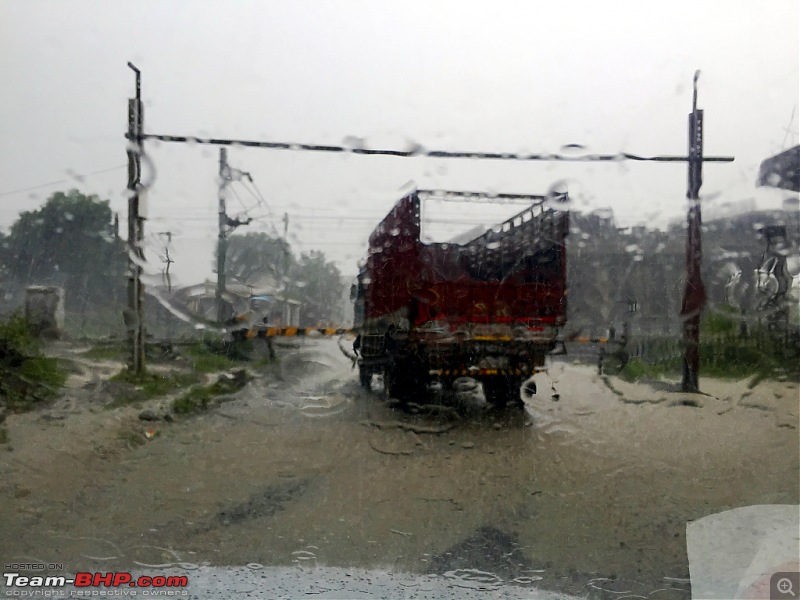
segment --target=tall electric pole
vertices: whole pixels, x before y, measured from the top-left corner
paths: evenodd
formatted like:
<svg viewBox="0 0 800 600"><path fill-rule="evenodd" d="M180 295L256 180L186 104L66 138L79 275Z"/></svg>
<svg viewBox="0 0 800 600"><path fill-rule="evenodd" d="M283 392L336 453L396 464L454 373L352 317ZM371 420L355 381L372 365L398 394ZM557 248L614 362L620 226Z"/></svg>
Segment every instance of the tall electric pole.
<svg viewBox="0 0 800 600"><path fill-rule="evenodd" d="M129 368L133 373L142 374L145 368L144 327L144 288L141 278L144 255L142 246L143 238L143 219L140 214L141 156L143 149L142 141L143 129L143 108L141 100L141 72L136 66L128 61L128 66L134 71L136 84L135 98L128 99L128 186L128 301L128 305L124 313L130 351L129 360Z"/></svg>
<svg viewBox="0 0 800 600"><path fill-rule="evenodd" d="M216 303L217 307L217 319L221 324L225 319L225 309L223 297L226 286L225 266L227 247L227 236L226 232L227 222L225 195L225 189L229 180L229 171L227 161L227 148L220 148L219 159L219 192L218 225L217 270Z"/></svg>
<svg viewBox="0 0 800 600"><path fill-rule="evenodd" d="M217 259L217 283L215 296L217 309L217 321L222 325L227 319L224 300L224 295L226 288L226 258L228 243L228 236L237 226L249 224L253 219L248 218L244 221L229 218L226 211L225 191L227 186L233 179L233 171L227 161L227 150L223 146L220 150L219 161L219 177L218 236ZM250 174L236 170L236 174L247 178L252 181Z"/></svg>
<svg viewBox="0 0 800 600"><path fill-rule="evenodd" d="M286 321L281 325L285 327L291 325L290 320L288 297L288 263L289 253L288 238L287 240L288 233L289 217L288 212L285 212L283 218L284 227L283 236L284 243L283 254L284 252L282 273L283 279L283 319Z"/></svg>
<svg viewBox="0 0 800 600"><path fill-rule="evenodd" d="M706 302L706 296L701 274L702 259L701 216L699 193L702 182L703 148L703 111L697 109L697 83L700 72L696 70L693 81L693 100L692 111L689 116L689 132L687 198L689 202L686 255L686 280L680 315L683 322L683 333L684 351L682 381L682 392L699 392L699 347L700 317Z"/></svg>

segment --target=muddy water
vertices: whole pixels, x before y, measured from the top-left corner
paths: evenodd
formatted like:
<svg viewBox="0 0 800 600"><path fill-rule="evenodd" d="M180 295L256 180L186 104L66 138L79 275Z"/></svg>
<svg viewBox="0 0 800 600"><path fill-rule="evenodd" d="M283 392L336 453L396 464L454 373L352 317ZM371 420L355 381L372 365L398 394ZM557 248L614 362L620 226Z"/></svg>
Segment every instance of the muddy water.
<svg viewBox="0 0 800 600"><path fill-rule="evenodd" d="M359 388L350 364L332 341L318 341L286 354L279 368L267 370L235 399L212 412L173 423L142 424L133 409L95 410L77 394L59 414L10 416L8 425L13 450L0 455L2 559L63 562L72 570L212 566L294 567L300 575L324 566L329 580L339 577L337 568L380 569L380 573L417 573L417 582L439 580L446 589L539 589L599 598L639 595L654 598L689 598L685 523L738 505L798 503L797 384L764 382L750 390L743 382L705 382L706 395L684 396L666 384L656 387L598 378L591 367L557 362L536 378L540 394L526 399L525 410L488 411L479 389L464 381L457 392L433 391L432 400L421 397L411 413L391 406L376 379L372 392ZM126 448L121 432L154 427L158 435L141 447Z"/></svg>

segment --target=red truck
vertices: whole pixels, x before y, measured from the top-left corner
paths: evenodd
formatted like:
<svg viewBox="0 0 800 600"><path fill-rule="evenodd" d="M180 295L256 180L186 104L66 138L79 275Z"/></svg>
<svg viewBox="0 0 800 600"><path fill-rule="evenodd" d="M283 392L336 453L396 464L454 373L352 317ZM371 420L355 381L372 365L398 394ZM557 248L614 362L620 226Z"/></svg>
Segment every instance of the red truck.
<svg viewBox="0 0 800 600"><path fill-rule="evenodd" d="M420 237L420 191L403 197L370 235L368 257L354 287L355 325L359 334L355 343L361 384L369 388L373 374L382 374L388 395L403 401L421 396L429 383L437 380L446 386L462 376L480 380L487 400L498 405L520 401L520 386L545 361L545 357L555 346L559 328L566 323L566 262L565 239L569 228L568 212L549 207L545 197L536 196L530 207L466 243L422 243Z"/></svg>

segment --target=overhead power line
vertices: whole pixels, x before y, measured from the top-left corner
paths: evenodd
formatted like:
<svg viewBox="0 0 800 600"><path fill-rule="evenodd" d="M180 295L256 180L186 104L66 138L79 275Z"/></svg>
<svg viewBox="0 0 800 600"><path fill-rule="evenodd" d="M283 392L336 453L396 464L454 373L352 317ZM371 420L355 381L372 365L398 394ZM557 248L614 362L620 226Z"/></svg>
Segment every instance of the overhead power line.
<svg viewBox="0 0 800 600"><path fill-rule="evenodd" d="M689 162L689 156L672 155L642 156L630 153L569 155L561 154L529 154L509 153L426 150L420 146L409 150L375 149L329 145L228 139L222 138L203 138L192 136L183 136L152 134L143 134L140 140L154 140L166 142L228 146L251 147L279 150L324 152L333 153L348 153L362 155L379 155L410 158L415 157L477 159L524 161L579 162L611 162L634 161L663 162ZM732 162L735 157L725 156L703 156L703 162Z"/></svg>
<svg viewBox="0 0 800 600"><path fill-rule="evenodd" d="M65 183L69 183L75 180L79 180L82 178L114 171L126 168L126 165L121 165L113 167L84 174L77 174L68 179L62 179L24 188L2 192L0 192L0 197L20 193L22 193Z"/></svg>
<svg viewBox="0 0 800 600"><path fill-rule="evenodd" d="M264 206L271 215L272 210L261 191L258 187L257 183L251 178L249 180L249 185L252 186L252 190L243 181L242 184L250 193L257 201L259 204Z"/></svg>

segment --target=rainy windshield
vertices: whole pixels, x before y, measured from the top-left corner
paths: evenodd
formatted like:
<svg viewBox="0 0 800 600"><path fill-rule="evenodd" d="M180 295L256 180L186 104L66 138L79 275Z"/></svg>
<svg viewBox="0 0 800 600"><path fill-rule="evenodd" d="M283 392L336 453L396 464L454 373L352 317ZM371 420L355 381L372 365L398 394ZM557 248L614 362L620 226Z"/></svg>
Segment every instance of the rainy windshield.
<svg viewBox="0 0 800 600"><path fill-rule="evenodd" d="M424 598L477 597L597 599L792 598L800 592L798 417L800 398L799 10L796 2L540 3L188 3L16 2L0 4L3 133L0 145L0 597L171 596L198 598Z"/></svg>

